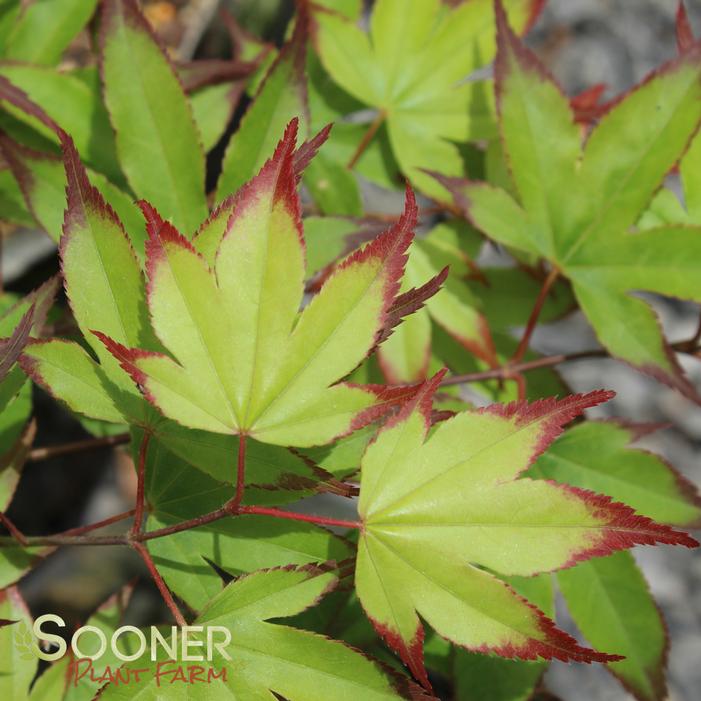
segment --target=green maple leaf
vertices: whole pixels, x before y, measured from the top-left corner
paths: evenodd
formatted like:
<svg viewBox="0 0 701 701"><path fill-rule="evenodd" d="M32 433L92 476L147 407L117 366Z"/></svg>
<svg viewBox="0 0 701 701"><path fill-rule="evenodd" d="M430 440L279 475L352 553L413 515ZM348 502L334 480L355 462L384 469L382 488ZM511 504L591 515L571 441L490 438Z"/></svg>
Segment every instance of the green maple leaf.
<svg viewBox="0 0 701 701"><path fill-rule="evenodd" d="M226 434L246 434L262 442L302 446L326 443L377 418L390 406L413 392L412 388L391 389L339 382L364 359L396 319L393 313L416 218L416 203L408 190L406 211L396 224L363 249L346 258L306 308L299 312L304 290L304 242L296 187L301 163L306 163L312 154L306 149L295 152L296 122L292 122L276 150L257 177L244 186L229 205L233 212L221 238L212 268L192 244L146 203L141 203L148 223L149 240L147 244L148 304L154 332L172 355L126 347L103 333L96 334L134 380L146 398L170 418L188 427Z"/></svg>
<svg viewBox="0 0 701 701"><path fill-rule="evenodd" d="M145 400L130 377L92 331L98 332L125 346L138 345L150 350L163 350L151 326L146 299L146 281L130 241L118 216L90 181L70 137L60 131L63 146L69 204L59 250L65 290L78 326L98 362L79 343L61 338L34 340L24 348L20 361L23 370L37 383L75 412L95 419L144 429L186 461L222 481L231 479L231 463L237 451L237 439L233 436L218 435L186 428L167 418ZM251 484L283 486L303 491L313 491L315 484L329 476L283 449L250 441L247 476ZM225 215L217 218L217 212L207 221L208 243L215 241L212 256L216 251L216 243L225 234L229 211L221 208ZM298 159L306 153L301 146L295 155ZM23 380L22 373L17 367L18 380Z"/></svg>
<svg viewBox="0 0 701 701"><path fill-rule="evenodd" d="M518 477L561 431L561 427L588 407L609 399L612 393L599 391L560 400L548 399L529 404L520 402L464 412L438 425L429 437L431 398L443 375L439 373L386 425L362 457L359 511L362 523L356 571L356 587L360 601L379 633L400 655L418 679L429 684L423 666L423 620L444 637L470 650L526 659L545 658L591 662L618 659L583 648L493 574L528 576L569 567L578 561L642 543L698 544L688 535L635 514L629 507L588 491L544 481Z"/></svg>
<svg viewBox="0 0 701 701"><path fill-rule="evenodd" d="M231 633L231 642L226 648L231 659L227 661L216 653L211 665L218 670L226 669L228 678L208 684L169 684L167 676L156 681L155 666L137 682L107 686L99 697L108 700L131 699L136 696L144 701L162 699L165 687L169 698L190 699L238 699L268 701L282 697L291 701L319 701L330 699L337 701L393 701L399 699L429 699L403 676L386 676L378 666L348 646L315 633L269 621L293 616L316 604L337 582L337 576L313 566L258 571L233 582L209 602L193 625L226 627Z"/></svg>
<svg viewBox="0 0 701 701"><path fill-rule="evenodd" d="M631 231L671 167L681 158L701 119L701 52L698 48L659 69L609 110L582 146L582 134L566 97L534 56L509 28L502 6L498 3L498 52L496 64L496 92L501 132L515 195L487 184L441 179L453 191L457 205L488 236L515 249L547 259L572 282L574 294L602 344L614 356L675 387L694 400L701 401L669 349L651 307L630 293L642 291L701 301L701 227L669 226L635 232Z"/></svg>
<svg viewBox="0 0 701 701"><path fill-rule="evenodd" d="M665 674L666 661L669 643L663 617L652 596L644 577L631 553L621 552L605 558L596 558L559 573L557 577L559 586L571 615L586 639L603 651L614 651L625 656L625 659L606 664L607 669L622 682L626 690L642 701L657 701L668 697Z"/></svg>
<svg viewBox="0 0 701 701"><path fill-rule="evenodd" d="M446 199L445 189L421 171L425 168L437 169L445 175L461 175L465 170L456 143L494 136L493 99L487 81L466 81L472 72L490 62L494 54L494 14L491 0L471 0L450 8L440 0L379 0L374 6L368 35L347 17L319 7L314 14L314 41L322 62L335 81L360 102L377 108L385 119L392 150L404 173L414 185L430 196ZM509 0L507 4L513 20L520 29L528 27L543 4L537 0Z"/></svg>

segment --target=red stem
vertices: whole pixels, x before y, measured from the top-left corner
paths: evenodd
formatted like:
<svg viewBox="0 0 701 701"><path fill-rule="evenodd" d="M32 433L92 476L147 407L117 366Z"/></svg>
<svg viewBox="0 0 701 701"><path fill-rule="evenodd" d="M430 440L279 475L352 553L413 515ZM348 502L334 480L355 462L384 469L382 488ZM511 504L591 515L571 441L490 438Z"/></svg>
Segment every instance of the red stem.
<svg viewBox="0 0 701 701"><path fill-rule="evenodd" d="M274 517L307 522L327 526L334 526L346 528L360 529L362 524L358 521L354 521L325 517L311 515L265 507L255 506L241 506L238 511L239 514L251 514L266 515Z"/></svg>
<svg viewBox="0 0 701 701"><path fill-rule="evenodd" d="M245 471L246 449L247 436L244 434L240 434L239 439L237 464L236 485L236 491L234 496L231 500L228 505L232 511L236 511L243 498L245 490Z"/></svg>
<svg viewBox="0 0 701 701"><path fill-rule="evenodd" d="M365 151L378 130L387 116L385 110L380 110L359 143L357 148L347 165L348 170L352 170Z"/></svg>
<svg viewBox="0 0 701 701"><path fill-rule="evenodd" d="M207 514L159 529L146 532L140 535L139 540L146 541L159 538L212 523L227 517L235 515L225 507L223 507Z"/></svg>
<svg viewBox="0 0 701 701"><path fill-rule="evenodd" d="M49 446L39 447L31 450L27 458L27 462L36 462L59 456L125 444L129 442L130 438L130 434L125 433L115 435L83 440L54 446Z"/></svg>
<svg viewBox="0 0 701 701"><path fill-rule="evenodd" d="M0 512L0 523L2 523L9 532L14 539L23 547L27 547L28 543L27 539L24 535L4 513Z"/></svg>
<svg viewBox="0 0 701 701"><path fill-rule="evenodd" d="M559 269L553 268L548 275L543 284L535 303L524 332L516 351L510 362L519 364L528 348L531 337L536 327L538 319L541 313L549 292L559 275Z"/></svg>
<svg viewBox="0 0 701 701"><path fill-rule="evenodd" d="M150 555L146 547L142 543L134 541L131 546L140 554L146 565L155 583L159 590L164 601L170 610L178 626L183 627L187 624L174 599L152 560Z"/></svg>
<svg viewBox="0 0 701 701"><path fill-rule="evenodd" d="M136 510L132 509L97 522L83 526L78 527L61 532L63 533L55 534L58 536L72 536L84 534L121 521L126 519L134 515L135 511Z"/></svg>
<svg viewBox="0 0 701 701"><path fill-rule="evenodd" d="M149 432L145 432L140 445L137 475L137 487L136 504L134 520L131 530L131 535L141 533L143 529L143 522L145 495L145 469L147 453L151 435Z"/></svg>

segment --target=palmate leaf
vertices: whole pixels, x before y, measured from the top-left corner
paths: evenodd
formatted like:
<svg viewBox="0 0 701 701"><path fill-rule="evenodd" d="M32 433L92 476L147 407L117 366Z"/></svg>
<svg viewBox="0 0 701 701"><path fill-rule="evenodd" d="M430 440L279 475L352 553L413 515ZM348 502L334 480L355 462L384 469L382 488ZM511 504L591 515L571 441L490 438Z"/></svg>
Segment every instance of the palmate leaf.
<svg viewBox="0 0 701 701"><path fill-rule="evenodd" d="M496 68L496 92L502 138L517 198L492 185L459 181L445 182L453 191L456 203L474 224L492 238L514 249L545 258L572 282L575 297L608 352L676 388L694 400L701 401L667 346L651 307L630 293L642 290L701 302L701 227L670 226L634 233L630 232L671 167L681 158L701 119L701 51L698 47L663 67L611 107L582 147L580 130L569 103L550 76L508 26L501 2L497 2L499 47Z"/></svg>
<svg viewBox="0 0 701 701"><path fill-rule="evenodd" d="M166 416L188 427L226 434L246 434L262 442L302 446L326 443L381 416L390 406L412 394L414 387L394 389L338 383L365 358L386 329L396 299L416 218L416 203L408 190L406 211L396 224L370 244L343 261L309 305L299 314L304 278L304 244L297 191L297 159L303 165L313 151L304 146L295 153L296 125L293 121L272 157L257 176L239 191L232 206L233 213L217 251L213 268L179 232L146 203L142 205L148 222L149 240L147 244L148 303L154 330L171 355L129 347L101 332L98 336L130 374L146 397Z"/></svg>
<svg viewBox="0 0 701 701"><path fill-rule="evenodd" d="M317 634L268 621L293 616L316 604L321 597L337 584L337 576L314 566L257 571L233 582L211 600L196 620L195 625L223 626L231 631L232 639L227 650L232 659L228 662L216 653L212 665L218 669L225 668L228 672L226 681L219 679L207 685L174 683L168 686L168 698L187 699L239 699L247 701L274 701L277 697L292 701L358 701L395 701L399 699L429 699L404 677L386 676L378 666L348 646ZM160 679L160 688L154 674L144 674L139 682L104 687L100 698L108 701L137 698L143 701L162 699L166 680ZM151 662L151 673L156 666Z"/></svg>
<svg viewBox="0 0 701 701"><path fill-rule="evenodd" d="M438 425L428 438L432 395L443 377L441 372L383 428L362 459L359 510L362 522L355 583L362 604L380 634L399 654L419 680L428 683L422 660L423 628L419 616L441 635L470 650L528 659L540 657L582 661L614 661L610 656L581 647L488 570L522 577L572 566L575 562L640 544L666 543L696 546L697 542L685 534L635 514L631 508L594 493L567 486L518 477L561 431L561 427L587 408L610 398L612 393L599 391L560 400L548 399L529 404L520 402L464 412Z"/></svg>
<svg viewBox="0 0 701 701"><path fill-rule="evenodd" d="M450 8L440 0L379 0L374 6L368 35L344 15L319 8L313 14L315 45L324 66L340 86L363 103L376 108L385 116L392 150L402 170L415 186L430 196L446 199L445 189L423 173L422 169L431 168L447 175L459 175L465 172L459 151L454 143L494 136L493 100L487 81L465 81L474 70L489 63L494 56L494 18L491 0L472 0ZM543 4L538 0L509 0L507 4L513 20L520 29L526 29Z"/></svg>
<svg viewBox="0 0 701 701"><path fill-rule="evenodd" d="M22 368L37 383L75 412L97 420L120 424L125 423L148 430L155 439L153 447L162 442L182 459L222 481L231 480L237 447L236 438L187 429L164 417L142 397L129 376L91 331L106 333L122 344L143 344L150 348L162 348L153 333L148 316L145 283L141 269L118 217L88 180L87 174L69 137L63 134L64 157L69 203L60 249L64 285L75 319L98 362L78 343L64 339L35 340L25 348L20 360ZM285 492L269 492L289 501L290 492L312 493L319 482L327 479L329 475L286 451L252 441L249 445L247 478L251 485L285 487ZM15 319L23 306L7 312ZM18 368L19 381L25 380ZM5 317L0 322L2 330Z"/></svg>

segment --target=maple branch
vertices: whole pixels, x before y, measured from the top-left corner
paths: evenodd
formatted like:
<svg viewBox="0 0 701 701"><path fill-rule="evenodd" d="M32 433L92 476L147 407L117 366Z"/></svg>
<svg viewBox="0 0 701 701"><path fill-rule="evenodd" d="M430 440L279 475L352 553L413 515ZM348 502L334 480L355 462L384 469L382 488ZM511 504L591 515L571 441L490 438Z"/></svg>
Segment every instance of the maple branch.
<svg viewBox="0 0 701 701"><path fill-rule="evenodd" d="M35 448L28 453L27 462L36 462L41 461L59 456L82 452L126 444L130 441L130 433L123 433L109 436L88 439L52 446L47 446Z"/></svg>
<svg viewBox="0 0 701 701"><path fill-rule="evenodd" d="M273 517L307 522L322 526L333 526L358 529L362 526L360 522L312 515L259 506L243 506L235 507L228 504L205 514L176 524L151 531L112 536L99 536L79 535L90 529L95 529L103 525L127 518L133 512L125 512L99 523L50 536L25 537L26 546L83 546L106 545L135 545L206 525L225 518L251 514L258 515L265 515ZM15 544L13 538L0 538L0 548Z"/></svg>
<svg viewBox="0 0 701 701"><path fill-rule="evenodd" d="M609 356L608 352L603 349L597 349L569 354L561 354L543 357L533 360L483 371L447 377L441 382L441 386L449 386L474 382L479 382L494 379L513 379L515 375L542 368L555 366L562 363L583 359Z"/></svg>
<svg viewBox="0 0 701 701"><path fill-rule="evenodd" d="M546 356L529 361L507 365L489 370L447 377L441 382L441 386L448 386L478 382L494 379L500 380L513 379L516 375L538 369L556 366L562 363L594 358L613 358L604 348L557 355ZM701 347L695 346L690 346L691 341L684 341L671 344L672 350L698 357Z"/></svg>
<svg viewBox="0 0 701 701"><path fill-rule="evenodd" d="M56 535L59 536L78 536L122 521L134 515L135 509L129 510L104 519L100 521L66 530Z"/></svg>
<svg viewBox="0 0 701 701"><path fill-rule="evenodd" d="M137 541L133 541L131 545L141 556L165 602L172 614L178 626L183 627L187 624L172 595L157 569L146 547L141 543Z"/></svg>
<svg viewBox="0 0 701 701"><path fill-rule="evenodd" d="M357 146L356 150L346 166L351 171L355 166L360 158L363 154L385 119L387 115L385 110L380 110Z"/></svg>
<svg viewBox="0 0 701 701"><path fill-rule="evenodd" d="M137 474L137 484L136 507L134 511L134 521L132 525L131 532L132 536L142 532L143 528L143 520L145 496L145 474L146 458L151 436L151 432L144 432L140 447Z"/></svg>
<svg viewBox="0 0 701 701"><path fill-rule="evenodd" d="M525 329L516 351L510 361L511 365L519 363L523 358L528 348L530 340L535 329L540 315L548 295L553 285L556 281L559 275L559 270L553 267L544 281L529 318Z"/></svg>
<svg viewBox="0 0 701 701"><path fill-rule="evenodd" d="M180 532L189 530L212 523L227 517L234 515L227 507L222 507L209 513L169 526L139 534L138 540L142 542L160 538Z"/></svg>

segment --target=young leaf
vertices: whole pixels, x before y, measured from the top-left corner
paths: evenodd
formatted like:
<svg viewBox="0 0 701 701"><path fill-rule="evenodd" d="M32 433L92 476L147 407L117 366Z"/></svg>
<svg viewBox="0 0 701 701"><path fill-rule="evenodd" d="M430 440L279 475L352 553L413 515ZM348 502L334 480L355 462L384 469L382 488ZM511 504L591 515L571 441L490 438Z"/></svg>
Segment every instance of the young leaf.
<svg viewBox="0 0 701 701"><path fill-rule="evenodd" d="M227 147L217 187L216 198L218 202L237 192L242 185L252 178L270 156L275 146L278 136L293 118L300 118L300 130L305 135L308 131L308 111L306 87L304 77L304 63L306 52L306 18L303 10L297 18L294 34L271 66L251 105L242 119L240 126Z"/></svg>
<svg viewBox="0 0 701 701"><path fill-rule="evenodd" d="M301 446L325 443L378 417L390 406L413 392L413 388L392 389L337 383L363 360L380 336L396 296L416 218L416 204L408 191L406 211L395 226L341 264L298 318L304 279L304 246L296 187L295 151L296 123L290 124L274 155L255 178L238 192L213 271L189 243L148 204L142 204L148 223L148 301L154 328L162 343L175 357L126 347L120 340L98 335L131 376L147 398L167 416L189 427L222 433L245 433L262 442Z"/></svg>
<svg viewBox="0 0 701 701"><path fill-rule="evenodd" d="M59 62L61 56L75 36L84 26L93 14L98 0L36 0L29 4L24 4L21 13L8 37L2 52L5 58L39 64L54 64Z"/></svg>
<svg viewBox="0 0 701 701"><path fill-rule="evenodd" d="M291 617L313 605L337 583L335 575L311 566L262 571L240 578L211 600L197 619L195 625L224 626L232 632L232 638L227 650L232 659L228 662L215 652L214 662L217 667L225 667L229 672L226 681L217 680L206 688L213 698L272 699L278 696L294 701L331 698L335 701L390 701L404 698L427 699L403 677L386 677L378 666L351 648L319 635L277 623L269 623L269 619ZM154 675L150 673L131 685L107 685L100 698L106 701L133 698L135 694L144 701L155 700L163 696Z"/></svg>
<svg viewBox="0 0 701 701"><path fill-rule="evenodd" d="M478 228L499 242L546 259L571 281L576 298L606 349L614 356L675 387L694 400L701 401L671 353L650 306L629 293L642 290L701 302L701 228L672 226L632 234L628 231L637 221L672 166L681 158L701 119L701 51L698 47L663 67L611 107L582 147L570 104L536 59L509 28L501 1L497 2L498 50L496 69L496 92L502 138L518 199L491 185L442 180L453 192L457 203ZM637 118L646 113L650 119Z"/></svg>
<svg viewBox="0 0 701 701"><path fill-rule="evenodd" d="M207 212L204 189L205 163L204 154L190 106L172 65L141 14L135 0L106 0L103 5L101 36L101 64L105 101L116 132L118 156L125 174L134 192L168 213L175 225L191 236Z"/></svg>
<svg viewBox="0 0 701 701"><path fill-rule="evenodd" d="M601 422L586 422L570 429L554 443L533 467L531 474L604 494L616 500L624 500L638 512L663 523L694 528L701 524L701 500L695 486L657 455L638 449L629 448L629 444L635 440L634 432L625 426Z"/></svg>
<svg viewBox="0 0 701 701"><path fill-rule="evenodd" d="M607 667L638 700L645 701L661 701L668 698L664 671L668 649L667 634L662 616L653 599L643 576L630 553L620 552L605 558L596 558L569 570L558 573L558 583L574 620L588 641L603 651L614 651L625 656L622 660L608 663Z"/></svg>
<svg viewBox="0 0 701 701"><path fill-rule="evenodd" d="M493 109L490 91L484 81L464 81L475 69L490 63L494 53L494 20L491 0L479 0L462 3L450 9L438 0L381 0L375 4L371 18L369 36L344 15L318 8L313 15L314 39L322 63L339 85L360 101L379 110L376 124L386 119L392 150L406 177L421 190L430 196L446 199L445 189L421 171L430 167L447 175L462 175L463 162L454 143L493 135ZM526 28L541 4L535 0L509 0L508 5L515 23L521 28Z"/></svg>
<svg viewBox="0 0 701 701"><path fill-rule="evenodd" d="M611 660L610 656L581 647L488 570L521 577L568 567L578 561L642 543L660 542L696 546L692 537L635 514L629 507L594 493L543 481L516 478L543 452L565 424L589 407L611 398L610 392L598 391L561 400L547 399L528 405L522 401L459 414L437 426L428 439L432 396L443 375L439 372L384 428L363 456L359 508L362 524L356 572L356 586L359 598L377 630L424 684L428 683L422 660L423 618L441 635L467 649L525 659L552 658L589 662Z"/></svg>

